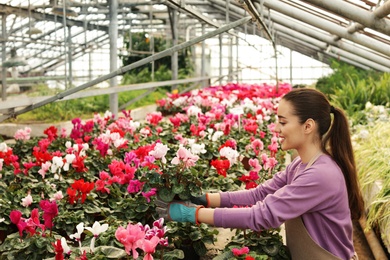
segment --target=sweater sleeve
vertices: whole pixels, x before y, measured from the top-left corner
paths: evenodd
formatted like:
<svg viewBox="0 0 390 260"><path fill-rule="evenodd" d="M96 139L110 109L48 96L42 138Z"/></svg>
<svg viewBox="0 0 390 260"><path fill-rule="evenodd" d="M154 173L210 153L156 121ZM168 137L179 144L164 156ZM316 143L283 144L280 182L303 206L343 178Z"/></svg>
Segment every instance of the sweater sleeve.
<svg viewBox="0 0 390 260"><path fill-rule="evenodd" d="M262 199L254 200L262 197L263 193L259 192L260 195L253 197L250 202L255 202L252 207L244 208L219 208L214 211L214 222L215 226L230 228L243 228L255 230L259 230L278 227L285 221L302 215L307 212L320 210L324 207L327 207L335 194L332 190L339 189L339 185L334 187L332 178L332 174L326 174L330 171L340 172L336 165L331 166L317 163L306 170L303 170L304 164L297 174L290 174L293 178L293 180L274 192L267 195ZM269 186L273 187L274 181L266 183L267 188ZM240 201L239 195L232 202Z"/></svg>
<svg viewBox="0 0 390 260"><path fill-rule="evenodd" d="M288 180L288 173L298 165L300 161L295 160L288 166L285 171L282 171L275 174L272 179L270 179L254 188L249 190L243 190L231 192L220 192L221 200L221 207L225 207L230 208L234 206L251 206L264 199L268 194L272 194L287 184Z"/></svg>

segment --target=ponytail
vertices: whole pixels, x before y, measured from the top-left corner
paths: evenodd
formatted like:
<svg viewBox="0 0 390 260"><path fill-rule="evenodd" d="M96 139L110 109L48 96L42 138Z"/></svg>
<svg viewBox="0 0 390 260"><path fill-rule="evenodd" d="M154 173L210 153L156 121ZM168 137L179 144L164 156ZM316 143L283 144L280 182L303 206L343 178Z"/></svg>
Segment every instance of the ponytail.
<svg viewBox="0 0 390 260"><path fill-rule="evenodd" d="M348 192L349 204L352 219L360 219L364 210L364 205L362 195L358 183L356 166L353 151L348 121L342 110L331 106L330 111L334 114L333 122L329 131L324 137L322 141L322 146L323 150L328 151L342 170L345 180Z"/></svg>

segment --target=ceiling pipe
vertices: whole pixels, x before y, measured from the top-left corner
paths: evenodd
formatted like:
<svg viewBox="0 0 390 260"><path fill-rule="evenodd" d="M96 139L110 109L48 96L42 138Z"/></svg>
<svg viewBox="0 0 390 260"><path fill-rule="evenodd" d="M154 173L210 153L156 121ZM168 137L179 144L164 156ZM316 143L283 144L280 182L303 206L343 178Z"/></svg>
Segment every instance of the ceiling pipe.
<svg viewBox="0 0 390 260"><path fill-rule="evenodd" d="M366 50L358 47L343 40L335 41L333 37L322 32L318 30L314 30L308 27L301 24L298 24L291 19L282 16L278 14L273 14L272 18L276 24L286 27L303 34L324 42L328 44L339 48L343 50L365 58L389 68L390 68L390 61L389 59Z"/></svg>
<svg viewBox="0 0 390 260"><path fill-rule="evenodd" d="M331 53L335 54L335 55L344 57L357 63L361 64L379 71L390 72L390 67L385 67L381 65L366 59L353 54L335 47L327 45L327 44L319 40L310 37L295 31L286 28L279 25L275 25L275 30L276 28L278 33L282 33L285 37L289 37L293 41L298 39L307 43L310 45L313 45L320 48L320 52L327 55Z"/></svg>
<svg viewBox="0 0 390 260"><path fill-rule="evenodd" d="M333 23L320 18L314 15L293 7L287 4L280 1L267 0L263 0L265 6L276 11L293 18L311 25L323 30L359 44L383 54L390 56L390 50L389 45L379 41L367 36L358 34L350 34L345 27L339 26Z"/></svg>
<svg viewBox="0 0 390 260"><path fill-rule="evenodd" d="M302 40L298 39L293 39L295 40L292 40L294 45L295 44L298 43L300 47L303 46L307 47L323 54L342 61L347 62L347 63L365 70L369 70L370 68L353 60L351 60L343 56L338 56L337 54L331 53L326 53L320 48ZM280 32L276 33L284 37L284 40L291 41L291 39L287 37L286 36L284 33Z"/></svg>
<svg viewBox="0 0 390 260"><path fill-rule="evenodd" d="M390 2L387 2L373 11L369 11L348 3L344 1L338 0L327 1L325 0L304 0L302 1L307 2L323 8L327 10L347 18L359 23L366 27L385 34L390 36L390 20L382 19L390 13Z"/></svg>
<svg viewBox="0 0 390 260"><path fill-rule="evenodd" d="M296 21L278 13L274 12L272 15L272 19L275 24L275 30L277 27L278 30L284 27L311 37L320 41L323 41L330 45L334 46L338 48L377 63L383 66L388 69L390 66L390 60L384 57L377 54L358 47L357 46L346 42L345 40L335 41L331 35L323 33L319 30L314 30L306 25L301 24L296 22ZM245 14L245 11L240 8L235 6L230 7L232 15L241 16ZM224 1L220 0L209 0L214 4L216 8L221 9L220 5L224 4ZM260 8L256 2L255 4L257 9ZM267 17L267 12L264 12L266 17Z"/></svg>

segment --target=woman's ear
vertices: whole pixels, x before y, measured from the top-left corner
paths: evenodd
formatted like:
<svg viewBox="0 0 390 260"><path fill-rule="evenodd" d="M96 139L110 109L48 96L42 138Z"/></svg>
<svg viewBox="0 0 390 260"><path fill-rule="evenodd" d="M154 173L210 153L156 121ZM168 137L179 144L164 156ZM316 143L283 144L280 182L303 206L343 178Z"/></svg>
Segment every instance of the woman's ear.
<svg viewBox="0 0 390 260"><path fill-rule="evenodd" d="M311 118L309 118L309 120L308 118L304 124L304 129L305 133L310 133L314 131L316 124L315 120L314 120Z"/></svg>

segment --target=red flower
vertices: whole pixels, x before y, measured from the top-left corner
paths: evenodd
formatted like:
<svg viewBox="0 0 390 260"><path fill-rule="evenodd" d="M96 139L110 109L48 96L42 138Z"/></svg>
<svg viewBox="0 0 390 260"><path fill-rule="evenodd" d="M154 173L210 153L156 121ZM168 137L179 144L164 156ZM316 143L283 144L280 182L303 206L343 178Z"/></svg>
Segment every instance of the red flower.
<svg viewBox="0 0 390 260"><path fill-rule="evenodd" d="M50 126L50 127L45 130L44 129L44 134L46 134L47 135L49 140L52 141L56 139L58 137L57 132L57 128L54 126Z"/></svg>
<svg viewBox="0 0 390 260"><path fill-rule="evenodd" d="M94 188L95 184L94 182L86 182L82 179L78 180L77 180L67 189L67 193L69 196L69 204L73 204L78 201L77 200L81 198L81 203L84 203L87 196L92 190Z"/></svg>
<svg viewBox="0 0 390 260"><path fill-rule="evenodd" d="M77 153L76 156L72 163L72 167L74 168L76 172L80 173L85 172L88 170L85 166L84 163L84 159L85 161L86 156L79 156Z"/></svg>
<svg viewBox="0 0 390 260"><path fill-rule="evenodd" d="M63 254L64 252L63 248L62 247L61 241L60 239L56 239L58 240L54 243L52 243L56 255L55 256L55 260L63 260L64 258Z"/></svg>
<svg viewBox="0 0 390 260"><path fill-rule="evenodd" d="M221 159L211 160L211 165L215 168L216 168L218 174L223 176L226 177L227 173L228 168L229 170L230 164L229 160L226 159L226 160Z"/></svg>

